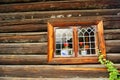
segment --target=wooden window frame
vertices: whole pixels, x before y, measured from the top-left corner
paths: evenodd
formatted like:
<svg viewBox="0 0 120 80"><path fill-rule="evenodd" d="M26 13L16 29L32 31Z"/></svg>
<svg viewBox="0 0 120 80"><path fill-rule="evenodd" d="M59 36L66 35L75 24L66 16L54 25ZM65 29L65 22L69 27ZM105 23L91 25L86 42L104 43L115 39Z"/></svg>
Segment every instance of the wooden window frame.
<svg viewBox="0 0 120 80"><path fill-rule="evenodd" d="M97 32L98 36L97 34L98 39L97 37L98 40L97 45L98 45L100 50L101 50L103 55L106 57L106 51L104 38L103 27L103 21L101 20L96 19L90 20L86 20L86 19L82 21L82 20L78 18L74 18L70 19L68 18L64 18L66 19L52 19L48 21L48 63L53 64L74 64L89 63L98 63L98 58L97 54L96 56L88 56L72 57L54 57L54 48L55 50L54 46L55 42L54 35L54 27L56 27L60 26L61 28L64 27L70 26L85 25L97 25L97 30L98 30ZM75 52L77 51L75 48ZM76 37L75 40L77 40ZM77 45L76 42L75 45Z"/></svg>

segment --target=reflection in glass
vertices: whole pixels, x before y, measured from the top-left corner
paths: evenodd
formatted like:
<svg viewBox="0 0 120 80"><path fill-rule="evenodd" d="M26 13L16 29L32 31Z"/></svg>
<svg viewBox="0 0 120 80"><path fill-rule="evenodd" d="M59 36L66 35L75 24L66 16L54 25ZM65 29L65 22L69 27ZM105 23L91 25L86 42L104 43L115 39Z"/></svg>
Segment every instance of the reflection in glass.
<svg viewBox="0 0 120 80"><path fill-rule="evenodd" d="M59 28L55 27L55 44L56 42L55 47L55 57L72 57L73 55L73 32L72 28Z"/></svg>
<svg viewBox="0 0 120 80"><path fill-rule="evenodd" d="M96 34L96 29L95 28L97 27L93 26L87 26L81 27L81 25L78 29L78 34L79 42L78 47L79 45L79 55L83 55L84 56L88 55L95 54L95 34L96 36L95 32Z"/></svg>

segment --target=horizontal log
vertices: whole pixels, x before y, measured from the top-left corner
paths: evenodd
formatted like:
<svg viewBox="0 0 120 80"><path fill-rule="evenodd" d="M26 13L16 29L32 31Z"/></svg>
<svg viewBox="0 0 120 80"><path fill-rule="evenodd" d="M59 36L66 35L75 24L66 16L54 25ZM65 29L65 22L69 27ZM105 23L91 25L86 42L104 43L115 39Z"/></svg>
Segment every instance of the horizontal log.
<svg viewBox="0 0 120 80"><path fill-rule="evenodd" d="M10 53L15 54L46 54L47 52L47 43L1 43L0 46L0 54L12 54ZM106 43L106 52L111 52L115 53L120 52L120 48L119 50L120 45L118 44L120 44L120 40L107 40Z"/></svg>
<svg viewBox="0 0 120 80"><path fill-rule="evenodd" d="M35 65L44 64L48 64L47 59L47 55L0 55L0 64L3 65L7 65L5 64L10 65L10 64L13 65L19 65L17 64L22 65L27 65L25 64L30 65ZM120 53L107 53L107 59L110 60L115 63L120 63ZM81 65L79 66L84 67L85 67L85 66ZM98 66L93 66L96 67L100 67ZM53 64L57 64L59 63L55 63ZM88 67L90 66L86 66L87 67Z"/></svg>
<svg viewBox="0 0 120 80"><path fill-rule="evenodd" d="M55 10L67 10L65 9L69 10L82 9L107 9L107 8L109 9L120 8L120 1L118 0L104 0L106 1L102 0L103 1L99 0L100 1L96 0L91 0L93 1L59 1L53 2L55 1L47 2L42 2L30 3L18 4L14 4L0 5L0 12L13 12L28 11L36 11L47 10L51 11L50 10L54 11Z"/></svg>
<svg viewBox="0 0 120 80"><path fill-rule="evenodd" d="M39 31L44 32L42 31L47 31L47 26L46 25L38 24L28 24L24 25L18 25L8 26L4 26L0 27L0 33L5 32L26 32L35 31Z"/></svg>
<svg viewBox="0 0 120 80"><path fill-rule="evenodd" d="M73 78L27 78L23 77L19 78L13 77L0 77L1 80L84 80L82 79L87 80L108 80L108 78L100 78L102 77L98 78L77 78L79 77L75 78L77 77Z"/></svg>
<svg viewBox="0 0 120 80"><path fill-rule="evenodd" d="M51 18L44 18L44 19L22 19L22 20L5 20L5 21L0 21L0 26L10 26L10 25L23 25L23 24L45 24L46 26L48 20L50 20ZM78 20L80 19L80 20L84 20L84 21L90 21L91 19L96 18L97 20L103 20L105 22L105 21L120 21L120 16L117 15L117 16L102 16L102 17L101 16L81 16L79 17L77 16ZM71 19L71 20L75 18L68 18L68 20ZM63 18L63 20L66 18ZM59 18L60 20L61 18ZM103 18L102 17L103 17Z"/></svg>
<svg viewBox="0 0 120 80"><path fill-rule="evenodd" d="M109 33L111 34L105 34L104 37L106 40L120 40L120 34L116 33L112 34L114 33Z"/></svg>
<svg viewBox="0 0 120 80"><path fill-rule="evenodd" d="M58 65L1 65L0 67L0 71L1 77L7 76L16 77L31 77L35 78L33 77L51 78L63 78L68 77L66 78L79 77L89 77L93 78L98 77L108 77L108 74L105 68L106 67L102 67L98 68L99 67L91 68L89 67L85 68L83 66L83 68L79 66L74 66L70 65L72 66L68 65L70 66ZM92 71L92 75L91 73Z"/></svg>
<svg viewBox="0 0 120 80"><path fill-rule="evenodd" d="M107 55L107 59L115 63L120 63L120 53L108 53Z"/></svg>
<svg viewBox="0 0 120 80"><path fill-rule="evenodd" d="M47 43L1 43L0 46L0 54L9 54L11 53L16 54L43 54L47 53Z"/></svg>
<svg viewBox="0 0 120 80"><path fill-rule="evenodd" d="M19 20L5 21L0 21L0 27L5 26L18 25L31 24L46 24L48 19L22 19L24 20Z"/></svg>
<svg viewBox="0 0 120 80"><path fill-rule="evenodd" d="M0 36L0 42L3 43L26 43L31 42L29 43L42 42L46 42L47 40L47 32L40 32L36 33L1 33Z"/></svg>
<svg viewBox="0 0 120 80"><path fill-rule="evenodd" d="M120 19L119 12L117 15L105 16L103 16L103 20L106 21L120 21Z"/></svg>
<svg viewBox="0 0 120 80"><path fill-rule="evenodd" d="M41 64L47 64L47 56L45 55L0 55L0 63L1 65L10 64L15 64L13 65L18 64L22 65L25 64L33 64L31 65L38 64L36 65Z"/></svg>
<svg viewBox="0 0 120 80"><path fill-rule="evenodd" d="M106 43L106 52L107 52L111 53L109 52L114 53L119 53L120 51L119 47L120 49L120 40L107 40Z"/></svg>
<svg viewBox="0 0 120 80"><path fill-rule="evenodd" d="M120 40L120 29L106 29L108 30L104 30L104 36L106 40Z"/></svg>
<svg viewBox="0 0 120 80"><path fill-rule="evenodd" d="M52 1L68 1L66 0L0 0L0 4L4 4L8 3L6 4L11 3L22 3L35 2L39 2ZM69 0L72 1L76 1L74 0ZM81 0L81 1L82 1L83 0ZM88 1L89 1L90 0L88 0Z"/></svg>
<svg viewBox="0 0 120 80"><path fill-rule="evenodd" d="M106 33L104 34L113 34L117 33L120 34L120 29L111 29L103 31Z"/></svg>
<svg viewBox="0 0 120 80"><path fill-rule="evenodd" d="M106 46L116 46L114 45L119 46L120 44L120 40L107 40L106 42Z"/></svg>
<svg viewBox="0 0 120 80"><path fill-rule="evenodd" d="M106 21L103 23L104 29L120 29L120 24L119 26L120 20L114 20L116 21L112 20L110 21ZM120 18L119 16L118 18Z"/></svg>
<svg viewBox="0 0 120 80"><path fill-rule="evenodd" d="M71 17L86 16L96 16L111 15L117 15L120 11L120 9L104 9L100 10L102 9L98 9L96 10L69 10L55 11L51 11L47 12L49 11L45 11L39 12L41 11L35 12L22 12L8 13L0 13L0 19L1 21L8 20L14 20L29 19L35 19L39 18L37 19L50 18L56 18Z"/></svg>
<svg viewBox="0 0 120 80"><path fill-rule="evenodd" d="M11 3L22 3L26 2L24 3L31 2L36 2L40 1L38 2L43 1L45 0L16 0L18 1L14 0L0 0L0 4L4 4L8 3L6 4ZM44 1L48 1L50 0L46 0Z"/></svg>
<svg viewBox="0 0 120 80"><path fill-rule="evenodd" d="M0 42L3 43L27 43L42 42L47 42L48 41L47 38L47 32L35 32L27 33L29 32L25 33L1 33L0 36ZM118 33L117 32L118 31L119 33L119 30L115 30L117 31L115 32L114 30L105 30L105 35L104 36L106 40L120 40L120 34Z"/></svg>

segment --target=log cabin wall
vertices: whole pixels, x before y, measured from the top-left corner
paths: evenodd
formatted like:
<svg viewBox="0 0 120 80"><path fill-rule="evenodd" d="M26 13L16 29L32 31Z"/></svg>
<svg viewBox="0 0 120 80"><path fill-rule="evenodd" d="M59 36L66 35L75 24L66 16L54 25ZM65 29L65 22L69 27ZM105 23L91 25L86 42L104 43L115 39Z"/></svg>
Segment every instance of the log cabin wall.
<svg viewBox="0 0 120 80"><path fill-rule="evenodd" d="M0 0L0 76L3 77L7 76L18 77L71 77L77 77L75 76L82 77L108 77L106 70L102 65L98 64L94 64L72 65L49 65L47 62L47 41L48 43L47 34L47 20L51 19L52 18L80 17L84 17L88 20L91 16L98 17L102 17L104 25L104 35L106 43L107 59L108 59L114 62L116 67L120 68L120 15L120 1L118 0L66 0ZM91 70L92 72L94 74L91 74ZM98 69L95 68L100 68Z"/></svg>

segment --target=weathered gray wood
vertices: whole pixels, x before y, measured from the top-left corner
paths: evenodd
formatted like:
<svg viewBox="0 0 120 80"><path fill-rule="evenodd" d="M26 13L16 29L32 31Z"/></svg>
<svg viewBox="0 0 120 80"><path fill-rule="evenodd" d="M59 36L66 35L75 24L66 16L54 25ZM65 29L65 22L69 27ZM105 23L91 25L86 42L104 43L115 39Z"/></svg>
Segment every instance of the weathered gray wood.
<svg viewBox="0 0 120 80"><path fill-rule="evenodd" d="M115 29L110 29L104 30L104 36L106 40L120 40L120 29L117 29L113 28ZM114 26L113 25L113 27L114 27Z"/></svg>
<svg viewBox="0 0 120 80"><path fill-rule="evenodd" d="M7 54L11 53L16 54L42 54L47 53L47 43L1 43L0 46L0 54Z"/></svg>
<svg viewBox="0 0 120 80"><path fill-rule="evenodd" d="M34 33L30 32L32 33L1 33L0 36L0 42L3 43L25 43L26 42L27 43L28 42L32 43L37 42L46 42L47 40L47 32L32 32Z"/></svg>
<svg viewBox="0 0 120 80"><path fill-rule="evenodd" d="M10 21L12 20L4 21L0 21L0 27L6 26L17 25L31 24L46 24L46 23L48 19L24 19L22 20L14 20Z"/></svg>
<svg viewBox="0 0 120 80"><path fill-rule="evenodd" d="M47 21L51 18L46 18L42 19L29 19L15 20L10 20L0 21L0 26L4 26L17 25L30 24L47 24ZM109 22L116 21L120 21L120 16L118 15L116 16L102 16L104 18L100 18L101 16L81 16L76 18L83 20L83 19L86 20L84 19L89 20L91 20L89 19L95 18L99 20L100 19L104 21L104 22L107 21L111 21ZM69 19L71 19L70 17ZM73 17L72 19L74 19ZM118 23L117 22L117 24L118 24Z"/></svg>
<svg viewBox="0 0 120 80"><path fill-rule="evenodd" d="M107 59L116 63L120 63L120 53L108 53L107 55Z"/></svg>
<svg viewBox="0 0 120 80"><path fill-rule="evenodd" d="M120 29L120 24L119 26L120 20L116 20L112 19L114 20L106 21L103 23L104 29ZM118 16L118 18L119 18L119 17Z"/></svg>
<svg viewBox="0 0 120 80"><path fill-rule="evenodd" d="M1 21L8 20L14 20L29 19L35 19L40 18L38 19L49 18L56 18L71 17L86 16L96 16L111 15L117 15L120 11L120 9L104 9L100 10L102 9L98 9L96 10L69 10L55 11L51 11L47 12L49 11L45 11L39 12L41 11L33 12L22 12L8 13L0 13L0 19Z"/></svg>
<svg viewBox="0 0 120 80"><path fill-rule="evenodd" d="M108 0L102 1L104 0L100 1L102 0L96 1L98 0L93 0L91 1L59 1L53 2L55 1L51 2L42 2L30 3L18 4L14 4L0 5L0 12L13 12L28 11L33 11L48 10L63 10L67 9L71 10L76 9L108 9L106 8L111 9L116 8L120 8L120 1L118 0Z"/></svg>
<svg viewBox="0 0 120 80"><path fill-rule="evenodd" d="M40 31L38 32L42 31L40 32L47 31L47 25L37 24L27 24L25 25L20 25L8 26L4 26L0 27L0 33L5 32L25 32L36 31ZM18 21L18 23L19 23L19 22Z"/></svg>
<svg viewBox="0 0 120 80"><path fill-rule="evenodd" d="M119 53L120 51L119 47L120 49L120 40L107 40L106 43L106 49L107 47L106 52L113 53Z"/></svg>

